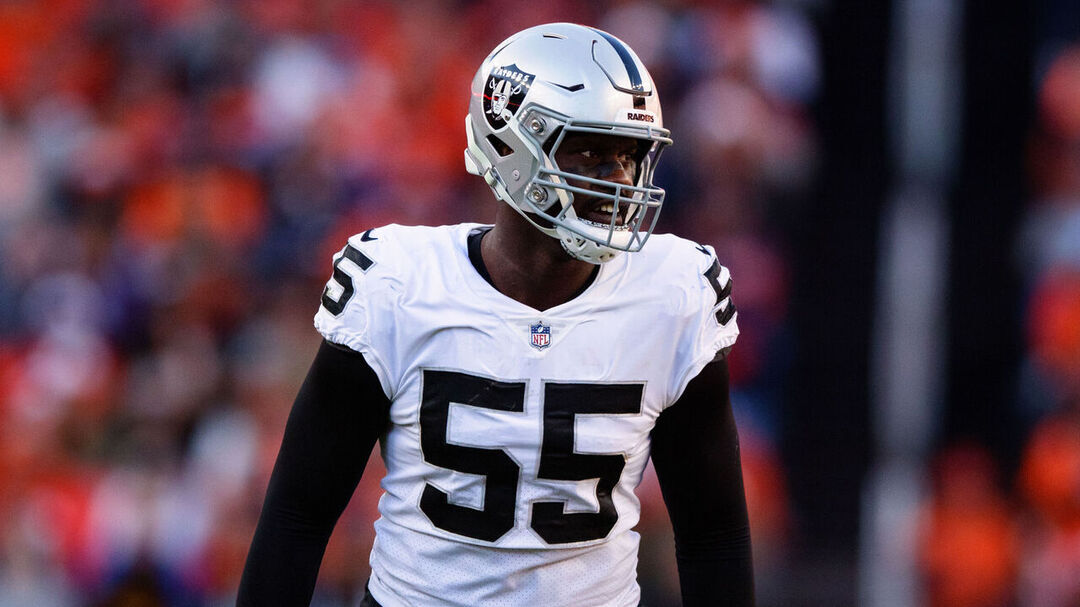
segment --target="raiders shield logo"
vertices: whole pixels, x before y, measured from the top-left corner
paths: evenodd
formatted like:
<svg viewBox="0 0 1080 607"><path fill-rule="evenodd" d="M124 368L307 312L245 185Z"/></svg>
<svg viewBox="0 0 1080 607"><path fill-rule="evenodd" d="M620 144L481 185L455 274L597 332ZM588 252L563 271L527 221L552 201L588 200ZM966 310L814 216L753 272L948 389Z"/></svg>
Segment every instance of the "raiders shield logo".
<svg viewBox="0 0 1080 607"><path fill-rule="evenodd" d="M489 76L485 85L483 104L485 117L492 129L498 130L505 126L508 119L518 111L534 79L534 75L522 71L513 63L512 65L495 68Z"/></svg>

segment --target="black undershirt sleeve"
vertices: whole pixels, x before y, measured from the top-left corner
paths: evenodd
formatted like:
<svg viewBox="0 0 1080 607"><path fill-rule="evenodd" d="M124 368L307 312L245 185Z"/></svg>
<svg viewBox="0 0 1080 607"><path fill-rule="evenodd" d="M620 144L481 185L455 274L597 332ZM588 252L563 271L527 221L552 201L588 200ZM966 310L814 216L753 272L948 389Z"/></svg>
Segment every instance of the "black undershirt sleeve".
<svg viewBox="0 0 1080 607"><path fill-rule="evenodd" d="M750 532L743 484L737 432L728 392L729 377L726 360L709 363L690 383L679 400L660 414L652 434L652 458L674 531L677 561L684 607L727 605L740 607L755 605Z"/></svg>
<svg viewBox="0 0 1080 607"><path fill-rule="evenodd" d="M389 403L374 372L359 352L323 341L291 410L239 588L238 606L305 606L310 603L322 558L331 533L360 479L374 445L388 423Z"/></svg>

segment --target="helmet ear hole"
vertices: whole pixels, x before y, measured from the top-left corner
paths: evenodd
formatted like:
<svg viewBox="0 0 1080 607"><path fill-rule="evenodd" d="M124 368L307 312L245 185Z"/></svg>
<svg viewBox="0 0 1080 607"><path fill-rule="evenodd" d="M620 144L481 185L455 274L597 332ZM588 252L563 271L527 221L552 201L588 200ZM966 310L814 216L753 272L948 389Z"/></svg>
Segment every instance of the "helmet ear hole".
<svg viewBox="0 0 1080 607"><path fill-rule="evenodd" d="M513 149L502 140L493 134L489 134L486 138L500 157L505 157L513 153Z"/></svg>
<svg viewBox="0 0 1080 607"><path fill-rule="evenodd" d="M563 127L560 125L555 128L544 142L542 146L544 153L550 156L553 146L558 139Z"/></svg>

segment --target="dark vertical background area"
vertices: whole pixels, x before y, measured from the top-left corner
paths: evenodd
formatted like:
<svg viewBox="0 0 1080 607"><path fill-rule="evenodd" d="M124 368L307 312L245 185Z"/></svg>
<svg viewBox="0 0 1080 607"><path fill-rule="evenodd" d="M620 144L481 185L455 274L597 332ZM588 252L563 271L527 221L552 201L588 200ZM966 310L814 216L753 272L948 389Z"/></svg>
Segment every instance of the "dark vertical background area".
<svg viewBox="0 0 1080 607"><path fill-rule="evenodd" d="M948 316L950 332L947 393L943 441L973 440L996 452L1007 469L1014 465L1024 436L1016 432L1015 384L1022 343L1022 303L1013 243L1027 195L1024 155L1031 122L1035 8L1024 2L966 2L964 20L964 61L965 97L963 103L960 170L951 206L951 259L949 271Z"/></svg>
<svg viewBox="0 0 1080 607"><path fill-rule="evenodd" d="M792 305L797 348L787 391L783 446L795 509L800 515L796 552L807 565L806 575L819 581L797 584L800 604L854 604L854 548L857 543L861 485L869 451L868 396L869 345L875 280L874 275L879 217L889 177L886 147L885 87L890 18L888 2L837 1L819 20L824 68L823 96L816 109L824 158L814 201L790 224L794 282Z"/></svg>

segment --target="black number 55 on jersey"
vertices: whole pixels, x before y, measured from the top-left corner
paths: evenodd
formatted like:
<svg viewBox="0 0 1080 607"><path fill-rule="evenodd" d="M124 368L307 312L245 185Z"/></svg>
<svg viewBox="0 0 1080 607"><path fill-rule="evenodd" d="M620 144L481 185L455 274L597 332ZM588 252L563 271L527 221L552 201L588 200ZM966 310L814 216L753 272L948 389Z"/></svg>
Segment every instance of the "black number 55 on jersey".
<svg viewBox="0 0 1080 607"><path fill-rule="evenodd" d="M421 443L424 461L450 470L486 476L482 510L450 503L448 494L429 483L424 487L419 507L436 527L456 534L490 542L496 541L513 528L521 469L507 451L501 448L470 446L448 443L447 428L451 403L509 412L524 412L526 384L522 382L504 382L453 371L424 370L420 413ZM566 501L539 501L533 503L529 526L550 545L603 539L619 520L612 494L626 464L623 454L584 454L574 452L574 418L583 414L640 414L644 384L544 383L543 435L537 480L575 481L596 480L597 512L565 512Z"/></svg>
<svg viewBox="0 0 1080 607"><path fill-rule="evenodd" d="M340 315L355 292L353 278L344 270L340 267L343 260L347 259L353 262L361 271L366 272L375 262L359 250L348 244L345 248L342 255L334 262L332 280L338 283L343 290L336 300L331 296L331 289L329 283L324 289L321 299L322 306L335 316Z"/></svg>

